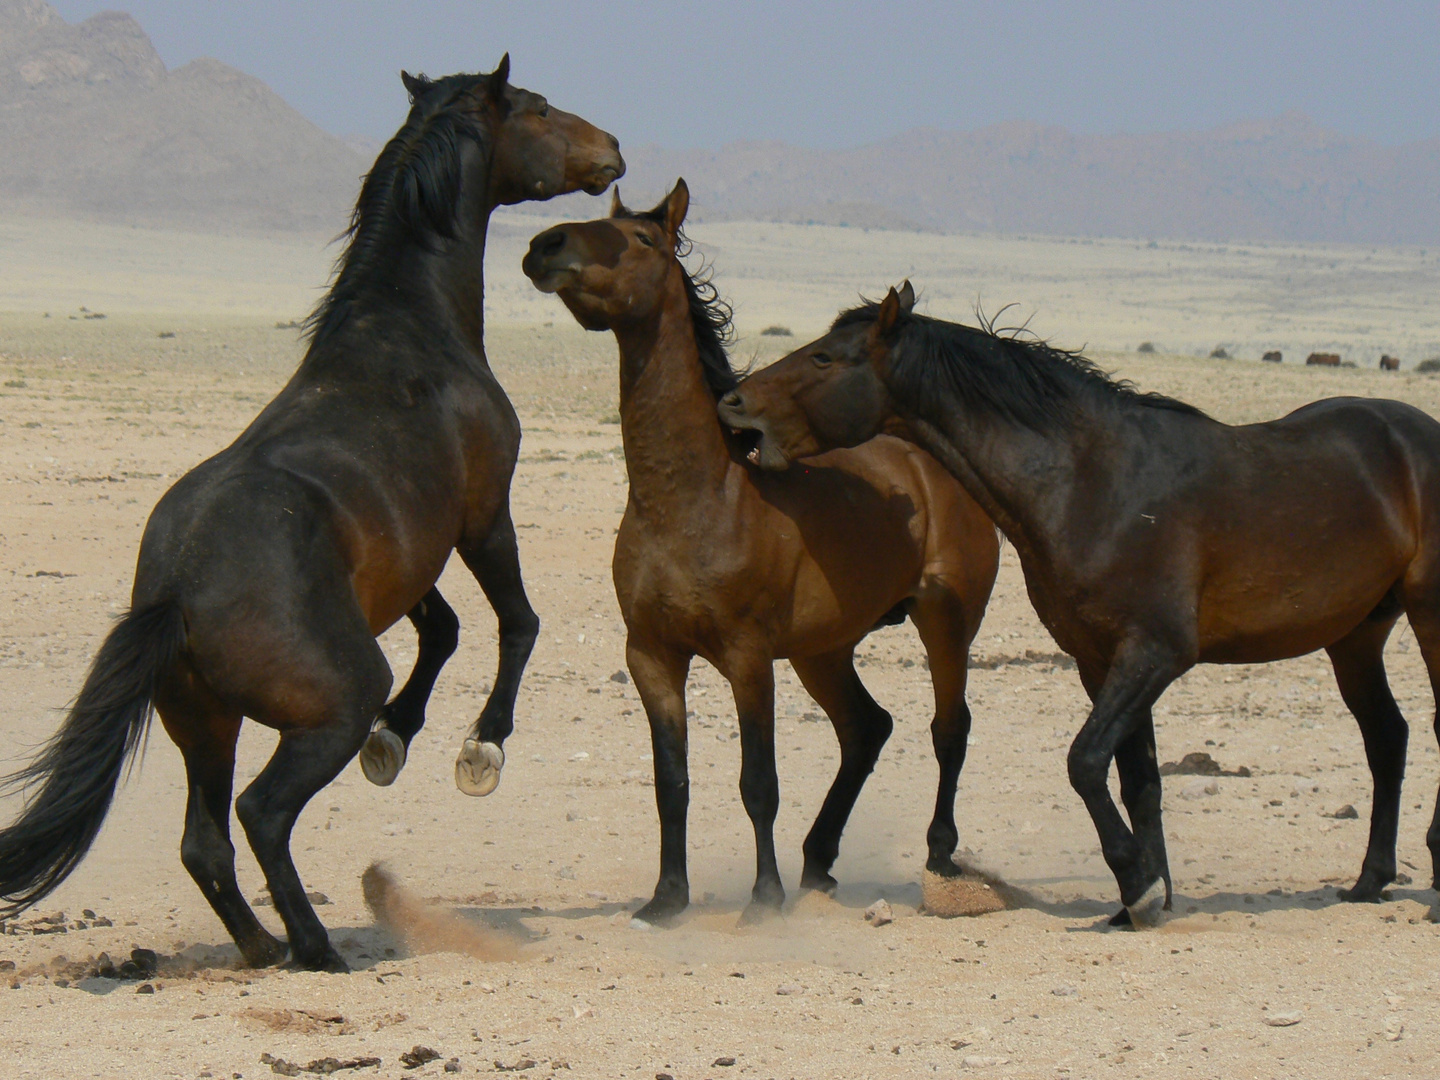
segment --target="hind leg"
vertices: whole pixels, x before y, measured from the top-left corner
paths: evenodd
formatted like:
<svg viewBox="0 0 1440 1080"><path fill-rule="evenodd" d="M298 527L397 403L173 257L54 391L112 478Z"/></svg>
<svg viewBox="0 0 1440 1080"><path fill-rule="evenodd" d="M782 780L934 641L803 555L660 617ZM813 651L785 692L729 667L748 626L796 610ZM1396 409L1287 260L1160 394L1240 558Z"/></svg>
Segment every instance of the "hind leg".
<svg viewBox="0 0 1440 1080"><path fill-rule="evenodd" d="M361 767L367 779L380 787L392 784L405 764L409 744L425 723L425 709L439 673L458 645L459 620L436 588L432 587L407 615L419 635L418 652L412 673L401 691L382 709L360 754Z"/></svg>
<svg viewBox="0 0 1440 1080"><path fill-rule="evenodd" d="M1382 889L1394 880L1396 873L1396 844L1408 733L1408 727L1390 691L1383 664L1383 647L1395 620L1393 616L1376 621L1367 620L1328 650L1342 697L1360 726L1373 784L1371 822L1367 849L1359 877L1353 889L1340 892L1343 899L1352 901L1374 901L1380 898Z"/></svg>
<svg viewBox="0 0 1440 1080"><path fill-rule="evenodd" d="M1418 586L1407 586L1404 596L1406 612L1426 665L1436 706L1433 728L1436 739L1440 743L1440 607L1434 606L1434 598L1440 585L1422 581ZM1440 794L1437 794L1436 806L1426 838L1432 858L1432 887L1440 891Z"/></svg>
<svg viewBox="0 0 1440 1080"><path fill-rule="evenodd" d="M477 579L496 614L499 622L499 660L494 686L456 761L456 786L466 794L481 796L489 794L498 785L504 761L503 744L513 730L514 709L523 672L539 633L539 620L528 600L521 575L516 536L508 505L502 505L488 532L480 538L464 540L458 548L463 560Z"/></svg>
<svg viewBox="0 0 1440 1080"><path fill-rule="evenodd" d="M309 699L304 713L287 723L272 722L282 733L271 760L236 802L236 811L265 876L276 910L287 928L292 962L304 968L344 971L347 966L330 944L327 933L306 896L289 849L290 834L305 805L347 765L363 743L390 687L390 673L382 652L362 623L348 634L331 625L331 639L318 659L327 661L325 671L310 671L311 679L297 697ZM286 680L282 673L273 680L278 690Z"/></svg>
<svg viewBox="0 0 1440 1080"><path fill-rule="evenodd" d="M920 594L910 613L928 656L936 708L931 726L932 744L940 772L934 812L927 834L927 871L946 877L960 876L961 870L952 859L959 840L954 811L958 780L964 765L971 726L971 714L965 699L969 649L984 609L983 600L974 612L968 611L957 594L939 586Z"/></svg>
<svg viewBox="0 0 1440 1080"><path fill-rule="evenodd" d="M188 798L181 852L182 862L234 940L248 966L264 967L283 959L287 947L268 932L258 920L237 885L229 823L235 747L241 723L241 716L226 713L211 701L197 702L198 694L187 693L182 704L174 693L162 694L157 706L163 725L184 755L188 785Z"/></svg>
<svg viewBox="0 0 1440 1080"><path fill-rule="evenodd" d="M841 835L861 790L894 726L891 717L868 693L853 667L853 647L816 657L791 658L791 664L806 689L828 715L840 744L841 765L803 846L804 858L801 887L833 894L838 884L829 872L838 854Z"/></svg>

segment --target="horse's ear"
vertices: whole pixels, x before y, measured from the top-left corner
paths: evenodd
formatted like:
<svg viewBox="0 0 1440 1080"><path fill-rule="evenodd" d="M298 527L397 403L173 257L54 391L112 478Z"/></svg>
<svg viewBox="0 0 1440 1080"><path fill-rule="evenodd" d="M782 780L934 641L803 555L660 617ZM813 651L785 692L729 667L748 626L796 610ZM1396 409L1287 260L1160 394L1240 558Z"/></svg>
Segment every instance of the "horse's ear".
<svg viewBox="0 0 1440 1080"><path fill-rule="evenodd" d="M673 241L677 240L688 210L690 199L688 186L683 178L678 178L674 187L665 200L665 222L667 232Z"/></svg>
<svg viewBox="0 0 1440 1080"><path fill-rule="evenodd" d="M428 90L432 83L425 75L412 75L406 71L402 70L401 75L402 82L410 98L412 104Z"/></svg>
<svg viewBox="0 0 1440 1080"><path fill-rule="evenodd" d="M875 323L875 331L876 335L883 338L888 336L893 332L903 313L901 297L892 286L880 304Z"/></svg>
<svg viewBox="0 0 1440 1080"><path fill-rule="evenodd" d="M916 297L910 280L907 278L903 283L898 292L898 298L900 305L902 314L909 314L913 309Z"/></svg>
<svg viewBox="0 0 1440 1080"><path fill-rule="evenodd" d="M625 208L621 198L619 186L616 185L612 187L612 198L609 216L613 218L622 216L624 212Z"/></svg>
<svg viewBox="0 0 1440 1080"><path fill-rule="evenodd" d="M510 59L508 51L502 58L496 69L492 72L487 81L487 94L493 101L500 102L505 99L505 89L508 83L510 67Z"/></svg>

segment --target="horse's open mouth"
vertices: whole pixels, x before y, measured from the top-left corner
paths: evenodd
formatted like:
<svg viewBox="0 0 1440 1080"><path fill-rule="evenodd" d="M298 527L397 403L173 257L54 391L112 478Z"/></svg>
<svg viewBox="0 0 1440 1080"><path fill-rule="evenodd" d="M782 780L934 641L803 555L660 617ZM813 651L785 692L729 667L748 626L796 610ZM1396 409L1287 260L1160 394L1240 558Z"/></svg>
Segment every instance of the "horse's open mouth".
<svg viewBox="0 0 1440 1080"><path fill-rule="evenodd" d="M624 174L624 165L616 166L606 165L597 170L587 181L583 186L583 190L588 194L593 196L603 194L612 183Z"/></svg>
<svg viewBox="0 0 1440 1080"><path fill-rule="evenodd" d="M749 427L731 427L731 432L734 442L743 450L746 460L758 466L760 462L760 446L763 436L762 432L758 429Z"/></svg>

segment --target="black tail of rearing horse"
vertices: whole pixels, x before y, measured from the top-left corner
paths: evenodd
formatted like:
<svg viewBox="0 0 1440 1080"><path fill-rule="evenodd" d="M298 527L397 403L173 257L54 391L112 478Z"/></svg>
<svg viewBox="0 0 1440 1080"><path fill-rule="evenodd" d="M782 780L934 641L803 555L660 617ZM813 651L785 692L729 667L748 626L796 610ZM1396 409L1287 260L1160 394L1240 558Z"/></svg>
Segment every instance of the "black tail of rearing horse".
<svg viewBox="0 0 1440 1080"><path fill-rule="evenodd" d="M184 639L183 617L177 605L165 602L125 614L106 639L65 722L32 763L5 781L10 788L39 786L14 824L0 831L0 915L10 916L44 898L70 874L89 850L105 818L123 767L142 745L152 710L157 679L170 667Z"/></svg>

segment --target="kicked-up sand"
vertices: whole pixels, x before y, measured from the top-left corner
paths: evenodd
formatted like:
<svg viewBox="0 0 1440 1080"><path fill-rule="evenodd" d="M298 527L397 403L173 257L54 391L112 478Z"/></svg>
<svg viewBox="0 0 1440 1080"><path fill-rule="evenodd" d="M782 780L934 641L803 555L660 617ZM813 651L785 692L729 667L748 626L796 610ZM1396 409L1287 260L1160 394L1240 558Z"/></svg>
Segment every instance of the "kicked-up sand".
<svg viewBox="0 0 1440 1080"><path fill-rule="evenodd" d="M293 834L295 861L352 974L247 971L178 859L185 791L180 757L158 729L87 861L50 899L6 926L0 950L0 1041L10 1077L255 1077L343 1067L385 1077L514 1072L529 1077L1167 1077L1428 1077L1440 1059L1439 942L1424 839L1440 778L1428 680L1403 619L1387 649L1393 690L1413 726L1399 844L1403 878L1379 906L1339 903L1365 849L1370 783L1360 739L1320 654L1266 667L1199 668L1177 682L1155 710L1162 761L1203 750L1234 775L1166 777L1166 830L1176 891L1174 918L1156 933L1108 930L1117 897L1086 813L1065 779L1065 750L1087 707L1075 673L1034 617L1009 547L969 676L975 725L957 807L964 861L1005 885L1011 909L960 919L918 914L934 775L927 671L909 625L876 632L859 648L860 675L897 724L843 839L835 898L793 895L785 916L749 930L736 925L754 875L752 834L738 797L738 734L727 686L699 661L689 682L692 909L670 930L631 930L628 917L654 887L658 842L647 728L625 662L608 561L626 493L612 338L580 331L556 300L529 291L517 262L541 217L497 218L489 255L489 351L526 427L513 500L529 594L545 625L525 679L500 789L479 801L454 790L452 759L495 674L494 616L457 559L440 584L462 620L462 636L397 784L375 789L353 765L311 803ZM296 330L333 255L318 241L215 238L0 220L0 688L7 710L5 757L17 763L55 727L128 589L141 530L154 500L186 470L228 443L288 377L301 351ZM1440 377L1374 371L1365 349L1414 360L1438 353L1436 255L1395 249L1293 249L930 236L735 223L693 229L737 308L737 359L767 361L820 329L837 307L911 273L933 314L966 318L977 293L989 309L1012 300L1060 345L1091 343L1101 365L1237 423L1262 419L1334 393L1400 397L1440 416ZM783 662L777 669L778 845L786 883L798 881L801 843L839 762L831 728ZM238 788L261 768L275 736L249 724L241 740ZM1325 347L1365 362L1362 370L1306 370L1293 355ZM415 635L402 623L381 640L400 677L414 660ZM245 895L264 902L263 880L242 841L237 865ZM878 927L861 913L883 897L894 921ZM1254 359L1270 346L1287 350L1279 367ZM1222 343L1241 360L1196 357ZM1169 352L1134 354L1141 339ZM796 337L760 336L773 323Z"/></svg>

